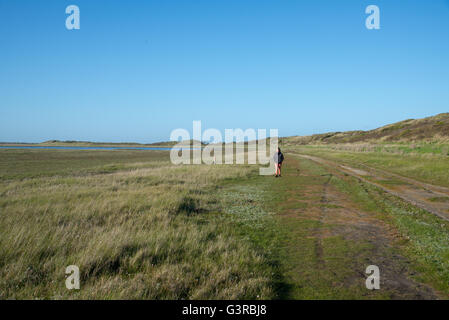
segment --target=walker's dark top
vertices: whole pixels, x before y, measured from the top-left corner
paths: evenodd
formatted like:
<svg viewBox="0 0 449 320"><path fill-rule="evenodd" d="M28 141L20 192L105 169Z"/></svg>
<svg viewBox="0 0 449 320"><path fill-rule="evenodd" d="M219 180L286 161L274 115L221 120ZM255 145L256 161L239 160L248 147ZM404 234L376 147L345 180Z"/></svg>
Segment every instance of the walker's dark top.
<svg viewBox="0 0 449 320"><path fill-rule="evenodd" d="M283 162L284 158L283 154L281 153L283 152L277 152L277 154L276 152L274 156L273 159L274 157L274 161L275 163L279 163L281 164Z"/></svg>

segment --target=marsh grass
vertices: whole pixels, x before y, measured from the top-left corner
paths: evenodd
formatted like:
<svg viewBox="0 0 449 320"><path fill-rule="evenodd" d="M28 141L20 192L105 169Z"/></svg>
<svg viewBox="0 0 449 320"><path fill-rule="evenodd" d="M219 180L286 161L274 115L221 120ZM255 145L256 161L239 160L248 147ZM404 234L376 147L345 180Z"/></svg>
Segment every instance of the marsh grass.
<svg viewBox="0 0 449 320"><path fill-rule="evenodd" d="M232 211L232 201L224 201L220 196L230 181L247 179L257 173L258 167L237 165L205 166L174 166L168 160L168 153L150 151L145 153L132 151L106 152L100 151L98 159L95 152L49 151L32 151L32 155L20 150L15 152L2 150L0 166L0 299L243 299L272 298L274 294L272 286L272 271L263 254L244 238L234 222L223 219L225 202L228 206L228 211ZM81 290L68 290L65 286L65 268L69 265L79 265L81 276Z"/></svg>

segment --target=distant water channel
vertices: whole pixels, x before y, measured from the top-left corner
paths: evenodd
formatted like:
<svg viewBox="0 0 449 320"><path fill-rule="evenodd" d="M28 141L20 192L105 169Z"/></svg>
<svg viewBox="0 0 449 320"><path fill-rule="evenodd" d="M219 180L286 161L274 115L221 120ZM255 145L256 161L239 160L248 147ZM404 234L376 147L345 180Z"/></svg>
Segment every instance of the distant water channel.
<svg viewBox="0 0 449 320"><path fill-rule="evenodd" d="M167 150L171 150L171 147L111 147L91 146L93 147L85 146L19 146L0 146L0 149L50 149L73 150Z"/></svg>

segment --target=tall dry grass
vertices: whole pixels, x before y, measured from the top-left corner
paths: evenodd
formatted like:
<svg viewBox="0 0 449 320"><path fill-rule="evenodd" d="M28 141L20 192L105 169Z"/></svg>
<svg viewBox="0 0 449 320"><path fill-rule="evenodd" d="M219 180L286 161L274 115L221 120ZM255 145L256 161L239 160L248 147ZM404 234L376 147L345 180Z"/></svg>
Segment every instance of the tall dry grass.
<svg viewBox="0 0 449 320"><path fill-rule="evenodd" d="M235 232L234 226L221 218L222 204L219 195L223 181L245 178L256 172L257 167L226 165L217 166L193 165L175 166L166 161L136 163L124 163L117 172L107 173L101 168L89 170L89 174L57 174L45 177L33 176L21 179L2 179L0 185L0 299L33 299L246 299L269 298L273 296L269 268L261 255ZM69 265L79 265L81 276L81 290L68 290L65 286L65 268Z"/></svg>

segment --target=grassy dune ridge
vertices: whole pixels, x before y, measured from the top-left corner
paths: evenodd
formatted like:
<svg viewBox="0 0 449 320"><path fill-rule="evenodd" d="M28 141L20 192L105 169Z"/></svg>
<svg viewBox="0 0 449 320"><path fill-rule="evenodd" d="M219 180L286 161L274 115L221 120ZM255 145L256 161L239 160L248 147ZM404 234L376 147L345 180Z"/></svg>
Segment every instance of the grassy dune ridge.
<svg viewBox="0 0 449 320"><path fill-rule="evenodd" d="M295 145L318 144L331 144L354 143L403 143L418 142L449 143L449 113L442 113L440 114L420 119L409 119L383 126L372 130L364 131L360 130L341 132L331 132L306 136L294 136L283 139L286 144Z"/></svg>
<svg viewBox="0 0 449 320"><path fill-rule="evenodd" d="M107 299L112 298L179 299L183 298L202 299L242 299L273 298L272 279L273 272L265 257L241 234L241 230L230 220L223 219L224 206L231 207L233 203L219 196L227 181L247 179L259 169L253 166L175 166L168 162L168 153L113 151L106 152L92 165L90 152L79 153L75 160L67 160L65 169L61 165L72 151L34 151L32 164L46 162L48 169L44 177L40 173L40 167L22 163L28 161L29 154L22 151L1 150L0 197L0 298L48 298L52 299L87 298ZM70 291L65 288L64 270L71 263L80 267L82 290ZM20 174L10 175L16 165L22 168ZM128 153L128 162L122 161L124 153Z"/></svg>

